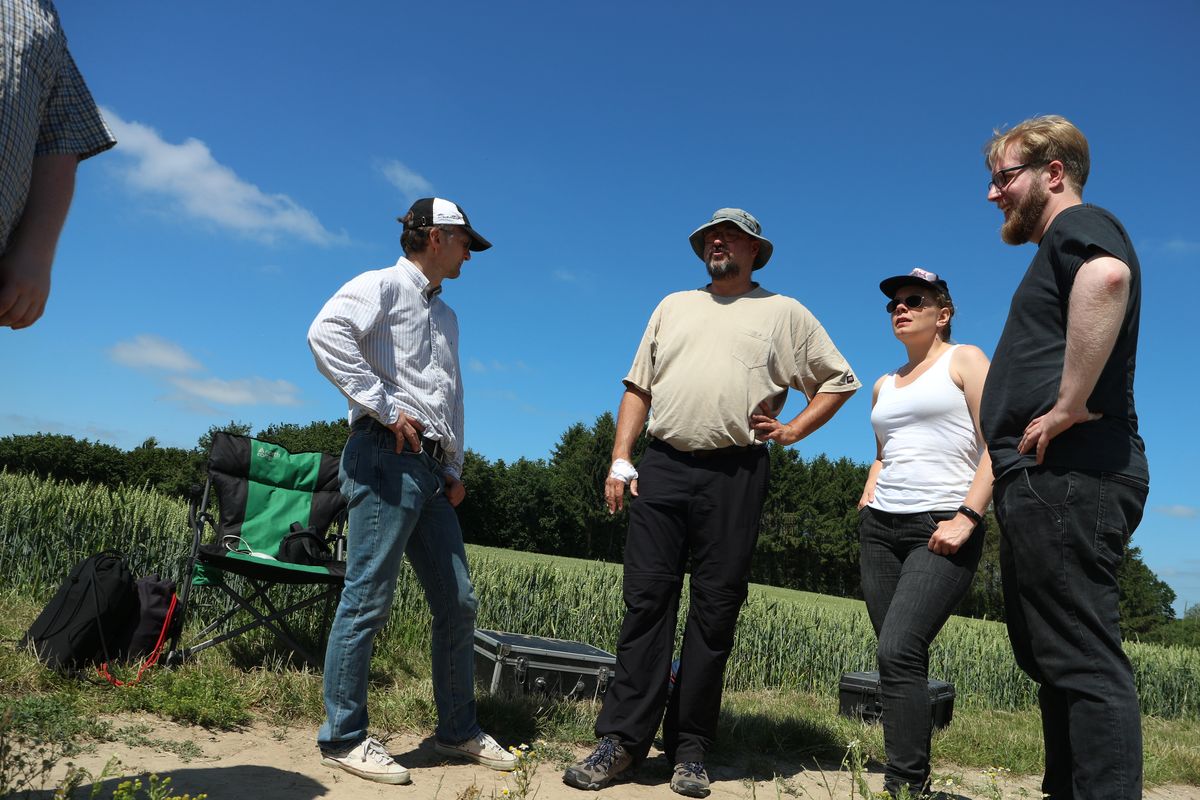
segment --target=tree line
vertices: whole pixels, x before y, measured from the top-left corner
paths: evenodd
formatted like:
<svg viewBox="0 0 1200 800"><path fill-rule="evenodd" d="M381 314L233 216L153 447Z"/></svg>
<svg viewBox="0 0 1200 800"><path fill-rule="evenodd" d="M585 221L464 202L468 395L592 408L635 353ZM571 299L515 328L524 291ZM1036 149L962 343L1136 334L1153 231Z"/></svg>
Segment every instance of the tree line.
<svg viewBox="0 0 1200 800"><path fill-rule="evenodd" d="M621 562L628 511L610 515L602 502L602 487L609 468L616 426L612 414L605 412L589 426L579 421L567 428L546 459L491 460L468 448L462 477L469 491L458 511L467 542L505 548L617 562ZM869 466L846 458L831 459L823 454L804 459L797 450L769 444L771 481L752 569L753 582L831 595L861 598L856 507ZM233 421L211 428L189 449L162 446L152 437L128 452L107 444L56 434L0 436L0 468L75 482L145 486L185 499L204 479L207 454L213 433L222 430L250 436L251 426ZM1175 593L1145 565L1136 546L1128 549L1120 573L1122 633L1146 641L1200 646L1200 629L1194 620L1174 620ZM958 613L996 620L1004 620L997 525L989 510L984 552L975 579ZM293 450L339 454L350 431L345 419L298 424L274 424L252 435ZM643 433L634 447L635 464L648 442Z"/></svg>

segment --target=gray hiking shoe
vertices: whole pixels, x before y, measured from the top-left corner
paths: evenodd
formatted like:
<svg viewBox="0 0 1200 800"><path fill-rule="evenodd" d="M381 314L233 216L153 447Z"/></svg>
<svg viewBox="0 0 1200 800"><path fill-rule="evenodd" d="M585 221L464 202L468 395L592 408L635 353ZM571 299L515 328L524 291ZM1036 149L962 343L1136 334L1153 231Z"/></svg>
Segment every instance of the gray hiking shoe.
<svg viewBox="0 0 1200 800"><path fill-rule="evenodd" d="M605 737L600 739L592 753L566 770L563 776L563 782L572 787L588 790L599 790L617 779L627 776L633 762L632 756L615 738Z"/></svg>
<svg viewBox="0 0 1200 800"><path fill-rule="evenodd" d="M675 765L674 772L670 782L670 788L678 794L690 797L701 798L707 797L710 793L710 782L702 762L682 762Z"/></svg>

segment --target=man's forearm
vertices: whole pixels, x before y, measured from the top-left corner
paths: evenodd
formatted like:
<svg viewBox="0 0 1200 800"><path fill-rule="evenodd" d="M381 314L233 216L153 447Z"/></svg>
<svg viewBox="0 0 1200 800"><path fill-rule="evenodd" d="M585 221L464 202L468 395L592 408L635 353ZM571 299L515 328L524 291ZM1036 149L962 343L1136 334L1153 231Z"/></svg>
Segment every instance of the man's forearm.
<svg viewBox="0 0 1200 800"><path fill-rule="evenodd" d="M630 460L633 446L645 425L650 406L650 395L636 388L627 386L619 407L612 458L614 460L621 459Z"/></svg>
<svg viewBox="0 0 1200 800"><path fill-rule="evenodd" d="M803 410L787 425L796 436L796 441L804 438L828 422L854 393L854 391L844 392L818 392Z"/></svg>
<svg viewBox="0 0 1200 800"><path fill-rule="evenodd" d="M79 157L72 154L54 154L36 157L33 162L29 194L20 219L8 243L7 254L20 253L26 258L33 259L49 268L72 200Z"/></svg>

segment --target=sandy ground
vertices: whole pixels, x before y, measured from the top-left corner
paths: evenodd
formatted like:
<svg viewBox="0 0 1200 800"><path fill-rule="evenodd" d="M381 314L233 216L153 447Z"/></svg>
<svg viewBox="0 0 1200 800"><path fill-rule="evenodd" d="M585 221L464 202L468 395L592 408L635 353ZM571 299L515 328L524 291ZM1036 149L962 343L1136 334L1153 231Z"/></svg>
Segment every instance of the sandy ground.
<svg viewBox="0 0 1200 800"><path fill-rule="evenodd" d="M154 717L131 715L112 719L115 729L135 727L146 732L140 745L132 746L126 742L104 742L91 753L76 758L74 763L98 774L112 755L120 759L122 774L128 776L153 772L161 777L170 776L175 793L207 793L212 800L235 798L286 800L382 798L397 800L457 800L477 786L481 799L502 798L506 788L516 797L514 777L471 764L449 762L432 750L432 740L400 735L388 740L389 751L412 772L412 785L383 787L321 764L311 730L297 728L281 729L258 725L225 733L174 724ZM711 767L713 800L799 798L846 798L852 795L848 776L830 768L824 775L810 763L805 768L797 765L771 764L781 777L753 776L744 767ZM671 771L664 756L655 751L631 781L615 784L592 796L561 783L561 769L553 763L541 764L535 774L529 800L641 800L678 798L667 786ZM1156 800L1200 800L1200 787L1176 786L1158 787L1145 795ZM1004 797L1039 797L1037 777L1009 778L1004 787ZM962 771L964 788L950 798L983 798L986 778L976 771ZM882 775L875 771L866 776L873 791L882 789ZM49 791L33 797L50 798Z"/></svg>

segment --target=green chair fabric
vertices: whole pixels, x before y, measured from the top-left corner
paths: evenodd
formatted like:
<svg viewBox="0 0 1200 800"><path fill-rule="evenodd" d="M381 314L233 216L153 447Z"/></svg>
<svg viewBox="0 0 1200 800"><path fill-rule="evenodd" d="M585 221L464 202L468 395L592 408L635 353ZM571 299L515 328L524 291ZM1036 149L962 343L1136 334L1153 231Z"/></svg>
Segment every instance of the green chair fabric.
<svg viewBox="0 0 1200 800"><path fill-rule="evenodd" d="M193 543L189 563L190 585L185 585L182 614L186 626L192 591L215 588L231 599L234 605L195 636L202 641L180 648L178 634L171 647L171 658L178 660L259 627L267 627L309 663L320 665L320 659L299 644L286 618L324 600L327 614L334 605L344 581L344 562L327 567L288 563L275 559L282 541L294 523L324 536L337 535L344 525L345 503L339 489L337 458L323 453L293 453L280 446L244 436L215 432L209 458L208 478L201 497L193 500L190 516ZM313 592L280 606L274 586L312 584ZM235 627L234 621L241 611L253 619ZM218 515L208 513L209 500L215 496ZM237 588L225 578L229 575L240 576ZM212 528L211 542L203 542L207 528Z"/></svg>

